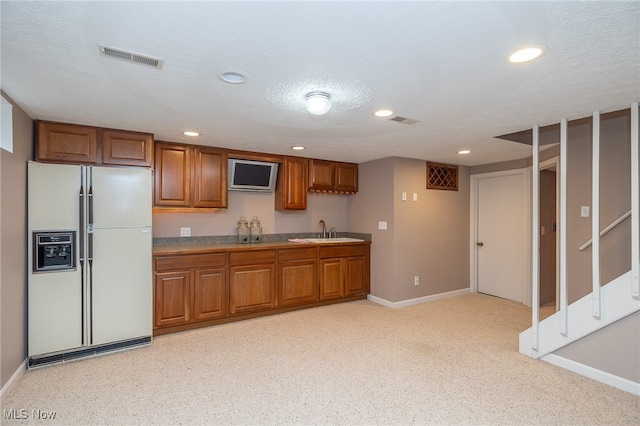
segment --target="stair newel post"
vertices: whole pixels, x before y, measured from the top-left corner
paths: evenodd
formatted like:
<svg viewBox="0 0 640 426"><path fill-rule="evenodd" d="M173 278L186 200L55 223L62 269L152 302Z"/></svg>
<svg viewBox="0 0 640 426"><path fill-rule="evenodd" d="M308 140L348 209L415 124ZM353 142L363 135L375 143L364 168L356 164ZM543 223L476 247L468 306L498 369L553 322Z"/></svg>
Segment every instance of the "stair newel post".
<svg viewBox="0 0 640 426"><path fill-rule="evenodd" d="M539 126L535 125L532 130L533 135L532 142L532 152L533 156L532 161L532 232L532 326L532 348L538 351L539 311L539 293L540 289L539 270L539 257L540 225L539 227L540 218L539 199L540 201L539 184L540 177L539 166Z"/></svg>
<svg viewBox="0 0 640 426"><path fill-rule="evenodd" d="M560 186L559 229L560 233L559 240L559 247L560 251L559 258L559 287L560 333L566 336L568 335L568 296L567 251L567 159L568 119L562 119L560 130L560 162L559 166L560 180Z"/></svg>
<svg viewBox="0 0 640 426"><path fill-rule="evenodd" d="M592 311L594 318L601 319L601 287L600 264L600 190L599 186L600 182L600 114L597 110L593 115L592 130L592 227L592 302L593 306Z"/></svg>
<svg viewBox="0 0 640 426"><path fill-rule="evenodd" d="M631 105L631 239L632 245L631 249L632 293L632 297L636 299L640 299L640 203L639 184L640 186L639 157L639 104L636 102Z"/></svg>

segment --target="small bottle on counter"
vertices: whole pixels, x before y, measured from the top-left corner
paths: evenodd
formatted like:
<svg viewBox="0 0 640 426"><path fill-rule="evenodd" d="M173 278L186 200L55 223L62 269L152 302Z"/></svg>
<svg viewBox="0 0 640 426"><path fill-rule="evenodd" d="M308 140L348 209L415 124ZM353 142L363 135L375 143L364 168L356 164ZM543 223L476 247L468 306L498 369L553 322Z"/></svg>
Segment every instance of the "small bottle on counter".
<svg viewBox="0 0 640 426"><path fill-rule="evenodd" d="M238 226L237 230L238 234L238 243L241 244L246 244L250 242L250 230L247 224L247 222L244 216L242 216L238 222Z"/></svg>
<svg viewBox="0 0 640 426"><path fill-rule="evenodd" d="M251 221L250 228L251 243L260 243L262 240L262 229L260 223L260 222L257 217L255 215Z"/></svg>

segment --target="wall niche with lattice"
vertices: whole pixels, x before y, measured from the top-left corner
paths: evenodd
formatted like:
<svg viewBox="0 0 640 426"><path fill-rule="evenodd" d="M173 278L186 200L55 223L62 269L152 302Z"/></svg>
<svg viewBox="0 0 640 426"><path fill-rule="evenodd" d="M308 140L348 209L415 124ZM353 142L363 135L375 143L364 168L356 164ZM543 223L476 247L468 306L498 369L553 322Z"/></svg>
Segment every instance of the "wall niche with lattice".
<svg viewBox="0 0 640 426"><path fill-rule="evenodd" d="M426 188L430 189L447 190L458 191L458 166L454 165L449 165L431 162L426 162Z"/></svg>

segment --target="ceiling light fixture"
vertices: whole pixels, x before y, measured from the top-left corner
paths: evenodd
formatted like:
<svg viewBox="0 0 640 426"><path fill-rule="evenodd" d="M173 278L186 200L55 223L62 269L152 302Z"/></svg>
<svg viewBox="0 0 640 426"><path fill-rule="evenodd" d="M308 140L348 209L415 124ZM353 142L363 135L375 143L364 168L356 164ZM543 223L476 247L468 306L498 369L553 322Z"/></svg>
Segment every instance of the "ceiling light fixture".
<svg viewBox="0 0 640 426"><path fill-rule="evenodd" d="M536 45L517 50L516 52L509 56L509 61L515 63L519 63L526 62L530 61L539 57L546 52L546 47L541 45Z"/></svg>
<svg viewBox="0 0 640 426"><path fill-rule="evenodd" d="M197 132L193 131L184 131L183 134L187 136L194 137L201 135Z"/></svg>
<svg viewBox="0 0 640 426"><path fill-rule="evenodd" d="M330 100L331 98L330 94L320 91L314 91L307 94L305 98L306 100L306 108L308 112L314 115L324 115L330 111L332 105Z"/></svg>
<svg viewBox="0 0 640 426"><path fill-rule="evenodd" d="M457 152L458 154L463 155L469 154L472 152L469 150L461 150Z"/></svg>
<svg viewBox="0 0 640 426"><path fill-rule="evenodd" d="M293 150L303 150L306 148L303 146L294 146L290 148Z"/></svg>
<svg viewBox="0 0 640 426"><path fill-rule="evenodd" d="M392 115L393 115L393 111L389 110L379 110L374 113L374 115L377 117L388 117Z"/></svg>

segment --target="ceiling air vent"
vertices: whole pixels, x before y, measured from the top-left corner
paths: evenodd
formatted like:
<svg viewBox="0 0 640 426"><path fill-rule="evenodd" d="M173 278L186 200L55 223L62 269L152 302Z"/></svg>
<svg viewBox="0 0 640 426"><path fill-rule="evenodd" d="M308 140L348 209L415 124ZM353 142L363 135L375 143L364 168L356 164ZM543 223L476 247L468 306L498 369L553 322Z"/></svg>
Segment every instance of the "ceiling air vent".
<svg viewBox="0 0 640 426"><path fill-rule="evenodd" d="M149 56L114 48L101 45L98 45L101 56L108 57L125 61L153 67L161 70L163 65L163 60Z"/></svg>
<svg viewBox="0 0 640 426"><path fill-rule="evenodd" d="M415 119L399 116L395 116L390 118L389 119L389 120L408 125L412 125L420 122L420 121Z"/></svg>

